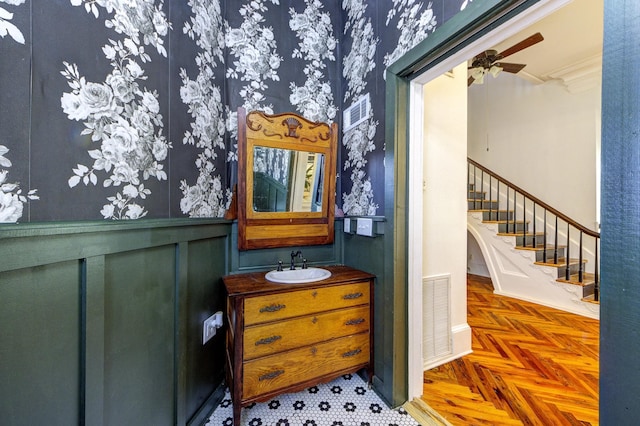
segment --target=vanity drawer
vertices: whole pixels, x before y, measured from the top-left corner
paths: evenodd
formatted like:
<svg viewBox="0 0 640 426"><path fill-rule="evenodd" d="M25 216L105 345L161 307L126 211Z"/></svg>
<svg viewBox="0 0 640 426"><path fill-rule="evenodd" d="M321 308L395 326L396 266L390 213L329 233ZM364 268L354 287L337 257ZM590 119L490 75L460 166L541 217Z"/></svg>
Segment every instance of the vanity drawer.
<svg viewBox="0 0 640 426"><path fill-rule="evenodd" d="M320 342L366 331L370 329L370 310L368 305L359 307L342 309L275 322L247 327L244 333L244 359L250 359Z"/></svg>
<svg viewBox="0 0 640 426"><path fill-rule="evenodd" d="M368 281L350 284L300 290L257 297L247 297L244 302L244 316L245 326L321 312L330 309L335 309L368 304L370 299L370 286Z"/></svg>
<svg viewBox="0 0 640 426"><path fill-rule="evenodd" d="M244 364L243 381L243 398L247 399L309 380L319 378L326 375L368 363L370 354L369 341L369 332L344 337L315 345L249 361Z"/></svg>

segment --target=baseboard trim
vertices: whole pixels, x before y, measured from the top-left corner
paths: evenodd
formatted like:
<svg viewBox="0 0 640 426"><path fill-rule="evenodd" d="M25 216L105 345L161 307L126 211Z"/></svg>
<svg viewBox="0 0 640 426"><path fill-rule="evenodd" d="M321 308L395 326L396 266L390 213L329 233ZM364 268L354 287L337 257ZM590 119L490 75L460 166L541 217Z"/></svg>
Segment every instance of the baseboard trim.
<svg viewBox="0 0 640 426"><path fill-rule="evenodd" d="M472 353L471 344L471 328L466 322L452 327L451 331L452 337L452 353L444 356L433 359L423 361L423 371L430 369L454 360L462 357L468 354Z"/></svg>
<svg viewBox="0 0 640 426"><path fill-rule="evenodd" d="M226 386L225 381L222 381L196 413L192 417L187 424L187 426L199 426L204 425L213 412L219 405L224 398Z"/></svg>

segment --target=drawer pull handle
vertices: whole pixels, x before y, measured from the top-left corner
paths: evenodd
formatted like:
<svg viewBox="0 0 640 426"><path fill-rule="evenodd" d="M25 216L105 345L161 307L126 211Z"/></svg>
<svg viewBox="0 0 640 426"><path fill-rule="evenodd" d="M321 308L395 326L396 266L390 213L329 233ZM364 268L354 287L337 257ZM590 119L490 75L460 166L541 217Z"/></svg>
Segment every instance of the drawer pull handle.
<svg viewBox="0 0 640 426"><path fill-rule="evenodd" d="M349 351L343 354L342 355L343 358L352 357L357 355L363 351L361 349L357 349L355 350Z"/></svg>
<svg viewBox="0 0 640 426"><path fill-rule="evenodd" d="M259 381L268 380L273 379L283 374L284 374L284 370L277 370L263 375L259 377Z"/></svg>
<svg viewBox="0 0 640 426"><path fill-rule="evenodd" d="M364 318L361 318L357 319L353 319L349 320L344 324L348 326L361 324L361 323L365 322L365 320Z"/></svg>
<svg viewBox="0 0 640 426"><path fill-rule="evenodd" d="M343 299L348 300L355 299L359 298L363 296L363 293L359 292L355 293L353 293L347 294L343 296Z"/></svg>
<svg viewBox="0 0 640 426"><path fill-rule="evenodd" d="M269 312L276 312L286 307L286 305L280 304L274 304L267 306L263 307L260 309L260 313Z"/></svg>
<svg viewBox="0 0 640 426"><path fill-rule="evenodd" d="M275 335L270 337L261 339L255 342L255 346L264 345L270 344L282 338L281 337L280 335Z"/></svg>

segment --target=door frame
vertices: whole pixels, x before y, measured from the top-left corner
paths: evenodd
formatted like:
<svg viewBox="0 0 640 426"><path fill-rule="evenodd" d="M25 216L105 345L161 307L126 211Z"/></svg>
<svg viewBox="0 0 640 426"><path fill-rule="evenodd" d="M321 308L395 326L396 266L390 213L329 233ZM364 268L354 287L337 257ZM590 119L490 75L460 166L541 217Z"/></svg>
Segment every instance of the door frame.
<svg viewBox="0 0 640 426"><path fill-rule="evenodd" d="M405 347L406 351L398 351L393 361L393 404L398 405L405 401L420 397L423 393L422 324L422 265L423 243L422 227L423 197L422 191L423 173L423 85L470 58L477 52L488 49L569 3L572 0L531 0L509 1L491 0L483 2L470 3L465 10L454 16L435 32L389 67L386 71L386 112L385 116L387 149L385 153L386 171L385 181L394 183L385 185L385 214L393 231L393 236L387 243L393 253L386 269L392 277L394 300L394 347Z"/></svg>

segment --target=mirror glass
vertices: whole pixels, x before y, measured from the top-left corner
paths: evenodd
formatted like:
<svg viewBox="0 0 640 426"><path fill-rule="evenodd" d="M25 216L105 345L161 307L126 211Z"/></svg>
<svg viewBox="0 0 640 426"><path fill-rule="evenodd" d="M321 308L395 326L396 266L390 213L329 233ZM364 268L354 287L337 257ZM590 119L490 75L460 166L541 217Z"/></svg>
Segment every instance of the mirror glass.
<svg viewBox="0 0 640 426"><path fill-rule="evenodd" d="M258 212L322 212L324 165L325 159L323 154L319 153L261 146L255 145L253 151L253 211Z"/></svg>

